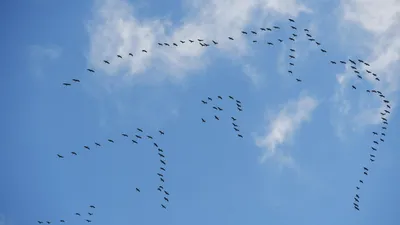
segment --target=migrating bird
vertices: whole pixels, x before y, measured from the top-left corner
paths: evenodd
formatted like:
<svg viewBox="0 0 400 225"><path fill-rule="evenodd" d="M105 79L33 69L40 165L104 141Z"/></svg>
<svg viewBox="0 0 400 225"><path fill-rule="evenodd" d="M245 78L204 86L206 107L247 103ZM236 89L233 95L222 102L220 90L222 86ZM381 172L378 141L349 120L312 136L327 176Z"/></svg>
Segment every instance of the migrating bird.
<svg viewBox="0 0 400 225"><path fill-rule="evenodd" d="M146 135L148 139L153 139L153 137L148 135Z"/></svg>
<svg viewBox="0 0 400 225"><path fill-rule="evenodd" d="M72 84L68 83L63 83L64 86L70 86Z"/></svg>
<svg viewBox="0 0 400 225"><path fill-rule="evenodd" d="M162 135L164 135L164 132L160 130L159 129L159 133Z"/></svg>
<svg viewBox="0 0 400 225"><path fill-rule="evenodd" d="M303 80L296 78L297 81L300 82Z"/></svg>
<svg viewBox="0 0 400 225"><path fill-rule="evenodd" d="M90 150L90 147L86 146L83 147L87 149Z"/></svg>
<svg viewBox="0 0 400 225"><path fill-rule="evenodd" d="M202 118L201 117L202 121L203 122L205 123L206 121Z"/></svg>
<svg viewBox="0 0 400 225"><path fill-rule="evenodd" d="M78 79L72 79L72 81L80 83L79 82L81 81Z"/></svg>
<svg viewBox="0 0 400 225"><path fill-rule="evenodd" d="M131 53L129 53L129 56L133 57L133 54Z"/></svg>
<svg viewBox="0 0 400 225"><path fill-rule="evenodd" d="M107 140L111 143L113 143L115 142L111 139L109 139Z"/></svg>
<svg viewBox="0 0 400 225"><path fill-rule="evenodd" d="M71 154L76 155L78 154L75 152L71 152Z"/></svg>
<svg viewBox="0 0 400 225"><path fill-rule="evenodd" d="M165 161L161 160L160 161L161 163L165 165L166 165Z"/></svg>
<svg viewBox="0 0 400 225"><path fill-rule="evenodd" d="M82 215L79 213L75 213L75 215L80 216Z"/></svg>
<svg viewBox="0 0 400 225"><path fill-rule="evenodd" d="M323 52L326 53L327 51L323 49L319 49Z"/></svg>
<svg viewBox="0 0 400 225"><path fill-rule="evenodd" d="M117 57L122 59L122 56L121 55L117 55Z"/></svg>
<svg viewBox="0 0 400 225"><path fill-rule="evenodd" d="M96 147L97 146L101 146L99 143L95 142Z"/></svg>
<svg viewBox="0 0 400 225"><path fill-rule="evenodd" d="M110 64L110 62L106 60L103 60L104 63L109 64Z"/></svg>
<svg viewBox="0 0 400 225"><path fill-rule="evenodd" d="M95 208L95 206L93 205L88 206L91 208Z"/></svg>
<svg viewBox="0 0 400 225"><path fill-rule="evenodd" d="M373 147L371 147L372 150L377 151L377 149Z"/></svg>
<svg viewBox="0 0 400 225"><path fill-rule="evenodd" d="M161 167L159 168L164 171L165 171L165 168Z"/></svg>
<svg viewBox="0 0 400 225"><path fill-rule="evenodd" d="M139 128L137 128L138 131L143 132L143 130Z"/></svg>
<svg viewBox="0 0 400 225"><path fill-rule="evenodd" d="M96 72L92 69L87 69L88 71L93 73Z"/></svg>
<svg viewBox="0 0 400 225"><path fill-rule="evenodd" d="M122 136L127 137L128 137L128 135L124 133L123 132Z"/></svg>
<svg viewBox="0 0 400 225"><path fill-rule="evenodd" d="M64 158L65 157L59 154L56 155L60 158Z"/></svg>
<svg viewBox="0 0 400 225"><path fill-rule="evenodd" d="M132 139L132 142L136 144L138 144L138 142Z"/></svg>
<svg viewBox="0 0 400 225"><path fill-rule="evenodd" d="M289 18L288 20L291 22L296 22L294 20Z"/></svg>
<svg viewBox="0 0 400 225"><path fill-rule="evenodd" d="M135 191L140 192L140 189L138 188L135 189L137 190Z"/></svg>

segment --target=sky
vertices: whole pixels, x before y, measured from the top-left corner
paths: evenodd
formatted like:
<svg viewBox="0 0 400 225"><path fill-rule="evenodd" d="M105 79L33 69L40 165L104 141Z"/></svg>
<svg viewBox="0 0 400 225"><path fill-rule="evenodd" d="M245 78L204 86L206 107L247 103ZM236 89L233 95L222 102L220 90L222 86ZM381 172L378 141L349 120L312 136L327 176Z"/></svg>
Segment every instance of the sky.
<svg viewBox="0 0 400 225"><path fill-rule="evenodd" d="M400 2L396 0L344 0L340 1L312 0L214 0L192 1L116 0L72 1L26 0L0 2L2 43L0 93L1 154L0 161L0 225L26 225L48 220L57 225L62 218L68 224L87 224L86 219L97 225L116 224L250 224L299 225L336 224L400 224L398 207L400 178L400 153L396 150L400 143L396 136L399 119L396 109L400 85ZM379 89L391 103L391 113L385 116L389 122L384 139L373 153L374 131L381 133L382 122L380 112L387 108L378 97L364 90ZM157 189L161 182L158 177L160 161L153 143L157 143L165 156L164 188L170 193L168 204ZM363 79L358 79L347 59L357 60L356 67ZM359 211L353 209L353 199L356 192L360 196ZM235 117L243 138L238 137L230 117ZM200 38L211 46L203 47L197 42L189 44L187 40ZM229 95L240 101L244 111L238 111ZM322 45L307 40L305 29ZM157 42L178 43L179 46L159 46ZM136 144L131 141L138 133L144 137ZM375 72L381 81L376 81L365 69ZM62 86L72 79L79 79L80 83ZM282 28L265 31L259 29L274 26ZM371 164L369 154L376 154L375 162ZM363 175L363 166L369 167L368 176ZM368 62L370 66L359 64L357 58ZM298 35L294 42L288 39L293 33ZM221 107L223 111L214 111L213 105ZM202 104L209 96L214 100ZM95 73L88 72L87 68L95 69Z"/></svg>

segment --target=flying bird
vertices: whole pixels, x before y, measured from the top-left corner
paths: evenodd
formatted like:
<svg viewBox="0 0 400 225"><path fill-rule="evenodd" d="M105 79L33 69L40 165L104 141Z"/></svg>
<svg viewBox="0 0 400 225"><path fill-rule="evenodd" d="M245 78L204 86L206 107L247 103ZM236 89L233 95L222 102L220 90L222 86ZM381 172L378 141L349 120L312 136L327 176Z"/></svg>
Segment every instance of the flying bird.
<svg viewBox="0 0 400 225"><path fill-rule="evenodd" d="M109 64L110 64L110 62L106 60L103 60L104 63Z"/></svg>
<svg viewBox="0 0 400 225"><path fill-rule="evenodd" d="M162 135L164 135L164 132L160 130L159 129L159 133Z"/></svg>
<svg viewBox="0 0 400 225"><path fill-rule="evenodd" d="M81 81L78 79L72 79L72 81L79 83Z"/></svg>
<svg viewBox="0 0 400 225"><path fill-rule="evenodd" d="M113 143L115 142L111 139L109 139L107 140L111 143Z"/></svg>

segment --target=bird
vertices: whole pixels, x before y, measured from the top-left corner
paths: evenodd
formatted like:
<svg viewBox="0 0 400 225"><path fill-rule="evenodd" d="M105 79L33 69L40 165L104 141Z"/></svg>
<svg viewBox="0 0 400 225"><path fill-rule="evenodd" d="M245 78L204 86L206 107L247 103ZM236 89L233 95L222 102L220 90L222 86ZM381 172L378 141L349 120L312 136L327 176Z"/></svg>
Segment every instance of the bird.
<svg viewBox="0 0 400 225"><path fill-rule="evenodd" d="M142 137L138 135L136 135L134 136L140 139L142 139Z"/></svg>
<svg viewBox="0 0 400 225"><path fill-rule="evenodd" d="M103 60L104 63L109 64L110 64L110 62L106 60Z"/></svg>
<svg viewBox="0 0 400 225"><path fill-rule="evenodd" d="M87 69L88 71L93 73L96 72L92 69Z"/></svg>
<svg viewBox="0 0 400 225"><path fill-rule="evenodd" d="M323 52L326 53L327 51L323 49L319 49Z"/></svg>
<svg viewBox="0 0 400 225"><path fill-rule="evenodd" d="M147 51L146 50L142 50L142 52L147 53Z"/></svg>
<svg viewBox="0 0 400 225"><path fill-rule="evenodd" d="M336 64L336 62L334 61L329 61L333 64Z"/></svg>
<svg viewBox="0 0 400 225"><path fill-rule="evenodd" d="M90 150L90 147L86 146L83 147L87 149Z"/></svg>
<svg viewBox="0 0 400 225"><path fill-rule="evenodd" d="M202 121L203 122L205 123L206 121L202 118L201 117Z"/></svg>
<svg viewBox="0 0 400 225"><path fill-rule="evenodd" d="M215 119L219 120L219 117L215 116L214 115Z"/></svg>
<svg viewBox="0 0 400 225"><path fill-rule="evenodd" d="M242 34L247 34L247 32L243 31L242 30Z"/></svg>
<svg viewBox="0 0 400 225"><path fill-rule="evenodd" d="M144 131L140 128L137 128L138 131L142 132Z"/></svg>
<svg viewBox="0 0 400 225"><path fill-rule="evenodd" d="M230 118L234 121L236 121L236 118L232 117Z"/></svg>
<svg viewBox="0 0 400 225"><path fill-rule="evenodd" d="M164 132L161 130L159 130L159 133L162 135L164 135Z"/></svg>
<svg viewBox="0 0 400 225"><path fill-rule="evenodd" d="M153 143L154 146L158 148L158 147L157 143Z"/></svg>
<svg viewBox="0 0 400 225"><path fill-rule="evenodd" d="M44 222L42 221L36 221L40 224L42 224Z"/></svg>
<svg viewBox="0 0 400 225"><path fill-rule="evenodd" d="M64 220L60 220L60 222L64 223L65 221Z"/></svg>
<svg viewBox="0 0 400 225"><path fill-rule="evenodd" d="M292 19L289 19L290 22L296 22Z"/></svg>
<svg viewBox="0 0 400 225"><path fill-rule="evenodd" d="M88 222L93 222L91 220L87 219L85 220Z"/></svg>
<svg viewBox="0 0 400 225"><path fill-rule="evenodd" d="M161 205L165 210L166 208L166 206L162 204Z"/></svg>
<svg viewBox="0 0 400 225"><path fill-rule="evenodd" d="M213 40L212 41L215 45L219 43Z"/></svg>
<svg viewBox="0 0 400 225"><path fill-rule="evenodd" d="M95 142L96 147L97 146L101 146L99 143Z"/></svg>
<svg viewBox="0 0 400 225"><path fill-rule="evenodd" d="M146 135L148 139L153 139L153 137L148 135Z"/></svg>
<svg viewBox="0 0 400 225"><path fill-rule="evenodd" d="M122 133L122 136L127 137L128 137L128 135L124 133Z"/></svg>
<svg viewBox="0 0 400 225"><path fill-rule="evenodd" d="M296 78L297 81L300 82L303 80Z"/></svg>
<svg viewBox="0 0 400 225"><path fill-rule="evenodd" d="M117 55L117 57L122 59L122 56L121 55Z"/></svg>
<svg viewBox="0 0 400 225"><path fill-rule="evenodd" d="M356 88L353 84L352 87L353 89L357 89Z"/></svg>
<svg viewBox="0 0 400 225"><path fill-rule="evenodd" d="M228 39L233 40L234 40L232 37L228 37Z"/></svg>
<svg viewBox="0 0 400 225"><path fill-rule="evenodd" d="M164 189L164 193L167 195L171 195L166 191Z"/></svg>
<svg viewBox="0 0 400 225"><path fill-rule="evenodd" d="M158 154L159 156L164 158L165 156L163 154L159 153Z"/></svg>
<svg viewBox="0 0 400 225"><path fill-rule="evenodd" d="M138 142L132 139L132 142L136 144L138 144Z"/></svg>
<svg viewBox="0 0 400 225"><path fill-rule="evenodd" d="M129 53L129 56L133 57L133 54L131 53Z"/></svg>
<svg viewBox="0 0 400 225"><path fill-rule="evenodd" d="M160 161L161 163L165 165L166 165L165 161L161 160Z"/></svg>
<svg viewBox="0 0 400 225"><path fill-rule="evenodd" d="M377 151L377 149L373 147L371 147L372 150Z"/></svg>
<svg viewBox="0 0 400 225"><path fill-rule="evenodd" d="M111 139L109 139L107 140L111 143L113 143L115 142Z"/></svg>
<svg viewBox="0 0 400 225"><path fill-rule="evenodd" d="M76 155L78 154L75 152L71 152L71 154Z"/></svg>
<svg viewBox="0 0 400 225"><path fill-rule="evenodd" d="M298 29L294 26L291 26L291 28L296 30Z"/></svg>
<svg viewBox="0 0 400 225"><path fill-rule="evenodd" d="M368 168L364 167L364 170L368 171Z"/></svg>
<svg viewBox="0 0 400 225"><path fill-rule="evenodd" d="M361 180L358 181L361 183L363 183L363 181Z"/></svg>
<svg viewBox="0 0 400 225"><path fill-rule="evenodd" d="M89 212L88 211L88 215L92 216L94 214Z"/></svg>
<svg viewBox="0 0 400 225"><path fill-rule="evenodd" d="M243 137L241 134L238 134L238 137L244 138Z"/></svg>
<svg viewBox="0 0 400 225"><path fill-rule="evenodd" d="M169 201L170 200L166 197L164 197L164 201L165 199L168 203Z"/></svg>
<svg viewBox="0 0 400 225"><path fill-rule="evenodd" d="M137 190L135 191L140 192L140 189L138 188L135 189Z"/></svg>
<svg viewBox="0 0 400 225"><path fill-rule="evenodd" d="M288 56L291 58L295 58L295 56L291 55Z"/></svg>
<svg viewBox="0 0 400 225"><path fill-rule="evenodd" d="M165 171L165 168L161 167L159 168L164 171Z"/></svg>
<svg viewBox="0 0 400 225"><path fill-rule="evenodd" d="M68 83L63 83L64 86L70 86L72 84Z"/></svg>
<svg viewBox="0 0 400 225"><path fill-rule="evenodd" d="M295 39L291 37L290 36L289 40L295 41Z"/></svg>
<svg viewBox="0 0 400 225"><path fill-rule="evenodd" d="M75 215L80 216L82 215L79 213L75 213Z"/></svg>
<svg viewBox="0 0 400 225"><path fill-rule="evenodd" d="M81 81L78 79L72 79L72 81L79 83Z"/></svg>
<svg viewBox="0 0 400 225"><path fill-rule="evenodd" d="M91 208L95 208L95 206L93 205L88 206Z"/></svg>

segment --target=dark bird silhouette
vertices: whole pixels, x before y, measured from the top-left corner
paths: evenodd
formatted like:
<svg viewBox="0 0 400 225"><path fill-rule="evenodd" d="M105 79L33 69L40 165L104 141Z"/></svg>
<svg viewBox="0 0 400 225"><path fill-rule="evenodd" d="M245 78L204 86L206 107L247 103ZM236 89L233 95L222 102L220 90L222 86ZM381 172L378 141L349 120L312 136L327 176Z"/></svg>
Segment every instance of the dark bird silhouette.
<svg viewBox="0 0 400 225"><path fill-rule="evenodd" d="M296 22L292 19L289 19L290 22Z"/></svg>
<svg viewBox="0 0 400 225"><path fill-rule="evenodd" d="M138 144L138 142L137 141L132 139L132 142L136 144Z"/></svg>
<svg viewBox="0 0 400 225"><path fill-rule="evenodd" d="M88 215L92 216L94 214L89 212L88 211Z"/></svg>
<svg viewBox="0 0 400 225"><path fill-rule="evenodd" d="M72 84L68 83L63 83L64 86L70 86Z"/></svg>
<svg viewBox="0 0 400 225"><path fill-rule="evenodd" d="M185 43L185 41L181 40L180 41L181 43Z"/></svg>
<svg viewBox="0 0 400 225"><path fill-rule="evenodd" d="M353 84L352 87L353 89L357 89L356 88Z"/></svg>
<svg viewBox="0 0 400 225"><path fill-rule="evenodd" d="M355 66L351 66L352 69L356 70L356 67Z"/></svg>
<svg viewBox="0 0 400 225"><path fill-rule="evenodd" d="M283 40L282 39L278 39L279 42L283 42Z"/></svg>
<svg viewBox="0 0 400 225"><path fill-rule="evenodd" d="M227 37L231 40L235 40L231 37Z"/></svg>
<svg viewBox="0 0 400 225"><path fill-rule="evenodd" d="M368 168L364 167L362 168L366 171L368 171Z"/></svg>
<svg viewBox="0 0 400 225"><path fill-rule="evenodd" d="M200 42L205 41L202 39L196 39Z"/></svg>
<svg viewBox="0 0 400 225"><path fill-rule="evenodd" d="M384 142L384 139L380 138L380 141L383 142Z"/></svg>
<svg viewBox="0 0 400 225"><path fill-rule="evenodd" d="M352 64L356 65L356 64L353 60L349 59L349 60Z"/></svg>
<svg viewBox="0 0 400 225"><path fill-rule="evenodd" d="M136 135L134 136L140 139L142 139L142 137L138 135Z"/></svg>
<svg viewBox="0 0 400 225"><path fill-rule="evenodd" d="M322 45L318 42L314 42L318 45ZM325 52L326 52L326 51L325 50Z"/></svg>
<svg viewBox="0 0 400 225"><path fill-rule="evenodd" d="M78 154L75 152L71 152L71 154L76 155Z"/></svg>
<svg viewBox="0 0 400 225"><path fill-rule="evenodd" d="M165 182L163 178L161 178L159 179L163 182Z"/></svg>
<svg viewBox="0 0 400 225"><path fill-rule="evenodd" d="M123 132L122 136L127 137L128 137L128 135L124 133Z"/></svg>
<svg viewBox="0 0 400 225"><path fill-rule="evenodd" d="M40 224L42 224L44 222L42 221L36 221Z"/></svg>
<svg viewBox="0 0 400 225"><path fill-rule="evenodd" d="M91 220L87 219L86 218L86 222L93 222Z"/></svg>
<svg viewBox="0 0 400 225"><path fill-rule="evenodd" d="M147 53L147 51L143 49L142 52Z"/></svg>
<svg viewBox="0 0 400 225"><path fill-rule="evenodd" d="M311 38L307 40L311 41L315 41L315 39Z"/></svg>
<svg viewBox="0 0 400 225"><path fill-rule="evenodd" d="M138 188L135 189L137 190L135 191L140 192L140 189Z"/></svg>
<svg viewBox="0 0 400 225"><path fill-rule="evenodd" d="M107 140L111 143L113 143L115 142L111 139L109 139Z"/></svg>
<svg viewBox="0 0 400 225"><path fill-rule="evenodd" d="M371 163L372 162L376 161L374 159L370 159Z"/></svg>
<svg viewBox="0 0 400 225"><path fill-rule="evenodd" d="M215 116L214 115L215 119L219 120L219 117Z"/></svg>
<svg viewBox="0 0 400 225"><path fill-rule="evenodd" d="M166 162L162 160L160 160L161 163L165 165L166 165Z"/></svg>
<svg viewBox="0 0 400 225"><path fill-rule="evenodd" d="M367 73L371 73L371 71L367 70L366 71Z"/></svg>
<svg viewBox="0 0 400 225"><path fill-rule="evenodd" d="M159 130L159 133L162 135L164 135L164 132L161 130Z"/></svg>
<svg viewBox="0 0 400 225"><path fill-rule="evenodd" d="M294 26L291 26L291 28L296 30L298 29Z"/></svg>
<svg viewBox="0 0 400 225"><path fill-rule="evenodd" d="M296 78L297 82L301 82L303 80Z"/></svg>
<svg viewBox="0 0 400 225"><path fill-rule="evenodd" d="M385 133L381 133L382 136L385 136Z"/></svg>
<svg viewBox="0 0 400 225"><path fill-rule="evenodd" d="M64 223L65 221L64 220L60 220L60 222Z"/></svg>
<svg viewBox="0 0 400 225"><path fill-rule="evenodd" d="M238 127L238 125L234 123L232 123L234 127Z"/></svg>
<svg viewBox="0 0 400 225"><path fill-rule="evenodd" d="M267 42L268 45L273 45L273 43L271 42Z"/></svg>
<svg viewBox="0 0 400 225"><path fill-rule="evenodd" d="M159 153L158 154L159 156L163 158L165 157L163 154Z"/></svg>
<svg viewBox="0 0 400 225"><path fill-rule="evenodd" d="M370 157L374 158L375 156L376 155L370 154Z"/></svg>
<svg viewBox="0 0 400 225"><path fill-rule="evenodd" d="M110 62L106 60L103 60L104 63L109 64L110 64Z"/></svg>
<svg viewBox="0 0 400 225"><path fill-rule="evenodd" d="M133 54L131 53L129 53L129 56L133 57Z"/></svg>
<svg viewBox="0 0 400 225"><path fill-rule="evenodd" d="M234 121L236 121L236 118L232 117L230 118Z"/></svg>
<svg viewBox="0 0 400 225"><path fill-rule="evenodd" d="M322 49L319 49L323 52L326 53L326 50Z"/></svg>
<svg viewBox="0 0 400 225"><path fill-rule="evenodd" d="M138 128L136 129L140 132L142 132L144 131L140 128Z"/></svg>
<svg viewBox="0 0 400 225"><path fill-rule="evenodd" d="M101 146L99 143L95 142L96 147L97 146Z"/></svg>
<svg viewBox="0 0 400 225"><path fill-rule="evenodd" d="M340 61L340 63L345 64L347 63L344 61Z"/></svg>
<svg viewBox="0 0 400 225"><path fill-rule="evenodd" d="M295 50L291 48L290 51L295 52Z"/></svg>
<svg viewBox="0 0 400 225"><path fill-rule="evenodd" d="M247 34L247 32L243 31L242 32L243 34Z"/></svg>
<svg viewBox="0 0 400 225"><path fill-rule="evenodd" d="M239 128L238 130L235 126L234 129L234 130L238 132L239 132Z"/></svg>
<svg viewBox="0 0 400 225"><path fill-rule="evenodd" d="M212 41L215 45L219 43L213 40Z"/></svg>
<svg viewBox="0 0 400 225"><path fill-rule="evenodd" d="M165 171L165 168L161 167L159 168L164 171Z"/></svg>
<svg viewBox="0 0 400 225"><path fill-rule="evenodd" d="M174 46L179 46L175 43L173 43Z"/></svg>
<svg viewBox="0 0 400 225"><path fill-rule="evenodd" d="M363 183L363 181L361 180L358 181L361 183Z"/></svg>
<svg viewBox="0 0 400 225"><path fill-rule="evenodd" d="M260 30L265 31L267 30L264 28L260 28Z"/></svg>
<svg viewBox="0 0 400 225"><path fill-rule="evenodd" d="M295 56L291 55L288 56L291 58L295 58Z"/></svg>
<svg viewBox="0 0 400 225"><path fill-rule="evenodd" d="M122 56L121 55L117 55L117 57L122 59Z"/></svg>
<svg viewBox="0 0 400 225"><path fill-rule="evenodd" d="M290 36L289 40L295 41L295 39L291 37Z"/></svg>
<svg viewBox="0 0 400 225"><path fill-rule="evenodd" d="M373 143L378 144L379 144L377 141L373 141Z"/></svg>
<svg viewBox="0 0 400 225"><path fill-rule="evenodd" d="M73 82L75 82L79 83L81 81L78 79L72 79Z"/></svg>
<svg viewBox="0 0 400 225"><path fill-rule="evenodd" d="M304 31L309 32L309 30L308 29L304 29Z"/></svg>
<svg viewBox="0 0 400 225"><path fill-rule="evenodd" d="M371 65L367 63L363 63L367 66L369 66Z"/></svg>
<svg viewBox="0 0 400 225"><path fill-rule="evenodd" d="M86 146L84 146L84 148L90 150L90 147Z"/></svg>
<svg viewBox="0 0 400 225"><path fill-rule="evenodd" d="M278 26L273 26L274 29L280 29L280 27Z"/></svg>
<svg viewBox="0 0 400 225"><path fill-rule="evenodd" d="M154 146L158 148L158 147L157 143L153 143Z"/></svg>
<svg viewBox="0 0 400 225"><path fill-rule="evenodd" d="M373 147L370 148L374 151L377 151L377 149Z"/></svg>
<svg viewBox="0 0 400 225"><path fill-rule="evenodd" d="M329 61L333 64L336 64L336 62L334 61Z"/></svg>
<svg viewBox="0 0 400 225"><path fill-rule="evenodd" d="M305 34L309 37L311 38L313 37L309 34Z"/></svg>
<svg viewBox="0 0 400 225"><path fill-rule="evenodd" d="M202 118L201 117L202 121L203 122L205 123L206 121Z"/></svg>
<svg viewBox="0 0 400 225"><path fill-rule="evenodd" d="M95 206L93 205L88 206L91 208L95 208Z"/></svg>
<svg viewBox="0 0 400 225"><path fill-rule="evenodd" d="M158 43L159 47L160 46L164 45L162 43Z"/></svg>
<svg viewBox="0 0 400 225"><path fill-rule="evenodd" d="M289 63L289 65L294 66L294 64L293 63Z"/></svg>
<svg viewBox="0 0 400 225"><path fill-rule="evenodd" d="M368 173L366 172L363 173L366 175L368 175Z"/></svg>
<svg viewBox="0 0 400 225"><path fill-rule="evenodd" d="M293 32L292 36L297 37L297 34L294 34Z"/></svg>
<svg viewBox="0 0 400 225"><path fill-rule="evenodd" d="M164 43L164 45L169 46L170 46L168 43Z"/></svg>
<svg viewBox="0 0 400 225"><path fill-rule="evenodd" d="M148 135L146 135L148 139L153 139L153 137Z"/></svg>
<svg viewBox="0 0 400 225"><path fill-rule="evenodd" d="M375 135L378 135L378 133L376 132L371 132Z"/></svg>
<svg viewBox="0 0 400 225"><path fill-rule="evenodd" d="M93 73L96 72L92 69L87 69L88 71Z"/></svg>
<svg viewBox="0 0 400 225"><path fill-rule="evenodd" d="M164 201L165 199L168 203L169 201L170 200L166 197L164 197Z"/></svg>
<svg viewBox="0 0 400 225"><path fill-rule="evenodd" d="M238 137L244 138L243 137L241 134L238 134Z"/></svg>
<svg viewBox="0 0 400 225"><path fill-rule="evenodd" d="M166 208L166 206L162 204L161 205L165 210Z"/></svg>
<svg viewBox="0 0 400 225"><path fill-rule="evenodd" d="M79 213L75 213L75 215L80 216L82 215Z"/></svg>

